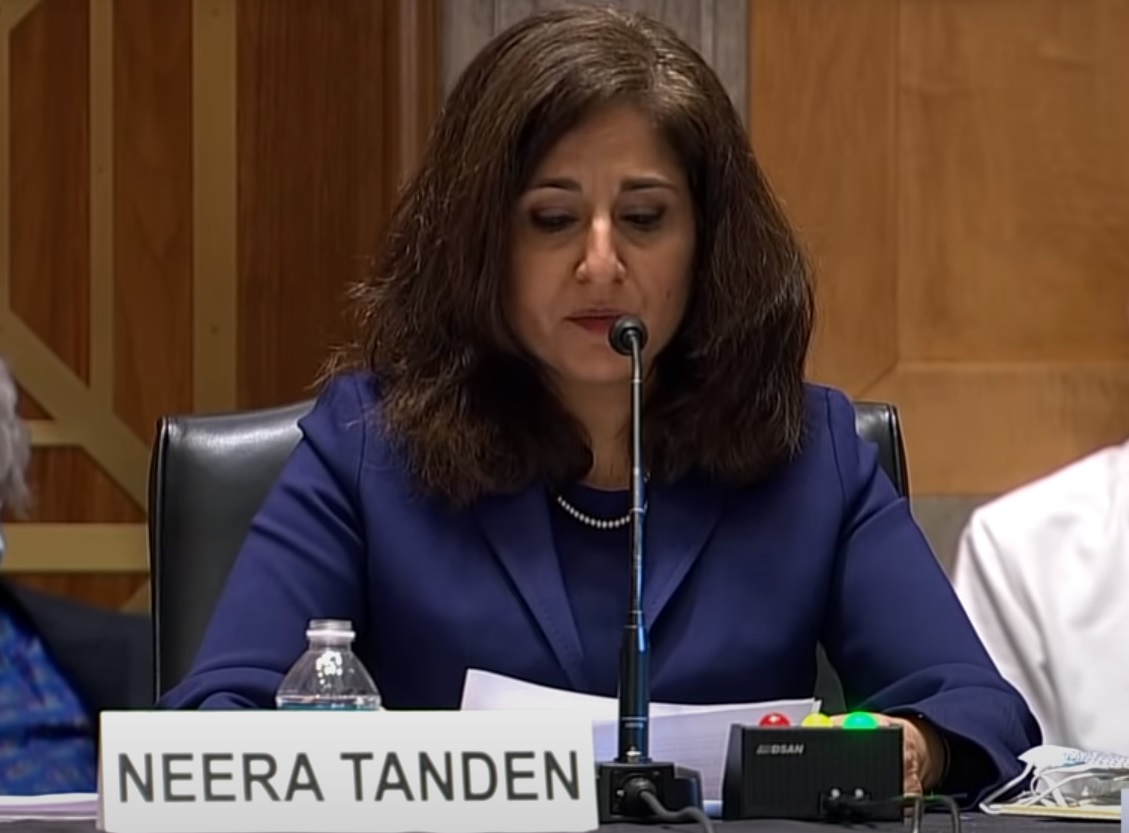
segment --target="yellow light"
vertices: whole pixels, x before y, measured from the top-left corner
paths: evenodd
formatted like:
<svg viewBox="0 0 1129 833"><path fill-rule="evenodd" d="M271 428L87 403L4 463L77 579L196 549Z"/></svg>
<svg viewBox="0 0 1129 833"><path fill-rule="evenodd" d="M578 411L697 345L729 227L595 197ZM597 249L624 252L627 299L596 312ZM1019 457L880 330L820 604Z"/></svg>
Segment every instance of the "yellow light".
<svg viewBox="0 0 1129 833"><path fill-rule="evenodd" d="M830 717L824 714L818 713L812 713L804 717L801 725L807 727L827 727L832 726L832 721Z"/></svg>

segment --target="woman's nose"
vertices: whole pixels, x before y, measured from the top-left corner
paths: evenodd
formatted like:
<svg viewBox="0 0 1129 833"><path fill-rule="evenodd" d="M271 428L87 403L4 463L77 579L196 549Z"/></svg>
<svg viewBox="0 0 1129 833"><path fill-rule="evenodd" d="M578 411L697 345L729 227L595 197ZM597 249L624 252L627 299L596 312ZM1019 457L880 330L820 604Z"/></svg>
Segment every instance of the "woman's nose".
<svg viewBox="0 0 1129 833"><path fill-rule="evenodd" d="M612 282L621 278L624 270L617 249L610 218L598 216L593 218L587 237L583 262L579 271L582 278L593 282Z"/></svg>

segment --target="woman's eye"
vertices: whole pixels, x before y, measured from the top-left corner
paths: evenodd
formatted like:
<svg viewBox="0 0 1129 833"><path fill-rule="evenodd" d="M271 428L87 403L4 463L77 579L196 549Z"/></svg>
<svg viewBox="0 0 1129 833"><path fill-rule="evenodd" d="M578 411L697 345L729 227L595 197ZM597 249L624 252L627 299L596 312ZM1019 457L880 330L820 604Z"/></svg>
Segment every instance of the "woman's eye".
<svg viewBox="0 0 1129 833"><path fill-rule="evenodd" d="M650 230L655 228L662 222L664 211L640 211L628 213L624 215L624 220L633 226L642 230Z"/></svg>
<svg viewBox="0 0 1129 833"><path fill-rule="evenodd" d="M560 231L568 227L573 221L573 217L567 214L551 213L535 213L531 215L533 224L541 230L551 232Z"/></svg>

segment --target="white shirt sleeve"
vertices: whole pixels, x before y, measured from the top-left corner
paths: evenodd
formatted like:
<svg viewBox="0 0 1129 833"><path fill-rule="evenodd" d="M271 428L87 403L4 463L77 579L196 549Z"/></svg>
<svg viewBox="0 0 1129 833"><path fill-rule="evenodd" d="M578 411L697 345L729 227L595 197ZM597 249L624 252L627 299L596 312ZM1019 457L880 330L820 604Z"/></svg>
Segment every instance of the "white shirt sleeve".
<svg viewBox="0 0 1129 833"><path fill-rule="evenodd" d="M1057 725L1061 707L1047 663L1048 658L1038 612L1024 579L1022 565L1031 560L1031 554L1012 549L1001 541L984 511L975 512L961 535L955 567L954 585L958 596L988 652L1004 678L1017 688L1028 704L1046 736L1058 736L1062 733Z"/></svg>

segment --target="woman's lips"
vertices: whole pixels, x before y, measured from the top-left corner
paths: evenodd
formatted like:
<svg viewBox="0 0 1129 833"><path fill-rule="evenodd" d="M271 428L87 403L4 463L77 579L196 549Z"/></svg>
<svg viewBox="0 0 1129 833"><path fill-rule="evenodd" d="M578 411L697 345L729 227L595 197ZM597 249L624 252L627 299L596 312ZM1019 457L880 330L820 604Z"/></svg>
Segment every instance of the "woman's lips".
<svg viewBox="0 0 1129 833"><path fill-rule="evenodd" d="M619 316L618 314L594 314L580 316L570 317L568 321L589 332L594 334L606 336Z"/></svg>

